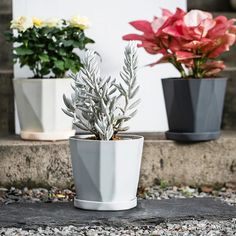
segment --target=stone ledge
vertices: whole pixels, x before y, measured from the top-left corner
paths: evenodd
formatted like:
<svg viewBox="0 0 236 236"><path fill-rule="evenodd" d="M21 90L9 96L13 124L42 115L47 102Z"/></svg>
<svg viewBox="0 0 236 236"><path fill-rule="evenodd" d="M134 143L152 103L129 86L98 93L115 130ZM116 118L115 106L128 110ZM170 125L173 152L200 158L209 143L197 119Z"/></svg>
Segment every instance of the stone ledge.
<svg viewBox="0 0 236 236"><path fill-rule="evenodd" d="M229 68L221 73L221 75L228 78L226 93L224 105L223 120L222 124L222 128L226 130L236 130L236 67L232 67L234 68Z"/></svg>
<svg viewBox="0 0 236 236"><path fill-rule="evenodd" d="M187 5L189 10L192 9L197 9L207 11L215 11L219 12L226 11L228 12L233 10L231 6L229 1L215 0L210 0L204 1L206 0L199 0L195 1L191 0L193 1L187 1Z"/></svg>
<svg viewBox="0 0 236 236"><path fill-rule="evenodd" d="M1 0L0 5L0 12L2 13L3 12L7 12L11 13L12 11L12 0Z"/></svg>
<svg viewBox="0 0 236 236"><path fill-rule="evenodd" d="M235 181L236 177L236 132L224 132L221 138L215 141L194 143L177 143L173 141L163 139L163 134L145 134L145 140L140 180L140 186L145 187L154 185L157 181L164 180L171 184L186 184L191 186L222 184ZM0 137L0 164L1 168L0 175L0 185L5 186L13 185L20 186L28 185L29 186L54 186L66 188L71 186L73 183L68 141L50 142L24 141L20 140L17 136Z"/></svg>
<svg viewBox="0 0 236 236"><path fill-rule="evenodd" d="M4 134L10 133L14 133L14 96L12 80L13 76L13 72L10 70L0 70L0 120L0 133L6 133Z"/></svg>
<svg viewBox="0 0 236 236"><path fill-rule="evenodd" d="M14 77L12 77L13 75L13 70L9 69L5 70L4 69L0 69L0 75L1 77L6 76L12 78Z"/></svg>
<svg viewBox="0 0 236 236"><path fill-rule="evenodd" d="M80 210L73 207L73 203L44 203L22 204L11 204L0 207L0 227L18 227L28 229L32 229L40 227L50 227L71 225L78 226L98 225L123 227L132 225L136 226L149 225L154 225L166 222L175 222L193 219L224 220L231 219L236 217L236 207L230 206L217 200L210 198L192 198L188 199L151 200L140 200L136 208L130 210L114 212L104 212Z"/></svg>

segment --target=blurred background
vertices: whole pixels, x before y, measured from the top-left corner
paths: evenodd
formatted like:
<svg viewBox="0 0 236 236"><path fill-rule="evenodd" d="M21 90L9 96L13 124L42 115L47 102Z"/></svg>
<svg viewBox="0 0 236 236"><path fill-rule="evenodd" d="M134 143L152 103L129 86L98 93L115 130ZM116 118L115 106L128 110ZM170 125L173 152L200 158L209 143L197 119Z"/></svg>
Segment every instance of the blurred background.
<svg viewBox="0 0 236 236"><path fill-rule="evenodd" d="M9 27L9 23L12 18L12 0L1 0L0 3L0 134L3 135L15 132L14 117L14 100L12 84L13 72L13 67L11 49L11 45L5 41L4 33ZM229 78L227 91L224 110L224 116L222 126L223 129L230 130L236 130L236 61L236 46L233 46L230 52L225 53L221 58L226 62L227 68L223 73L223 75ZM236 17L236 1L234 0L187 0L187 6L188 10L193 9L199 9L211 12L215 15L219 15L223 13L225 15L229 18Z"/></svg>

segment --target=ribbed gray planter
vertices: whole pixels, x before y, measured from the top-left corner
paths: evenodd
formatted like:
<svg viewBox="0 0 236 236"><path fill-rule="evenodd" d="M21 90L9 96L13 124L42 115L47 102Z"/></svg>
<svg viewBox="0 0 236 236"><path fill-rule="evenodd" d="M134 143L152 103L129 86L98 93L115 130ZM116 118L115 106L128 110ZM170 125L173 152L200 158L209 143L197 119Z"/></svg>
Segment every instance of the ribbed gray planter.
<svg viewBox="0 0 236 236"><path fill-rule="evenodd" d="M227 80L226 78L191 79L170 78L166 79L162 79L162 83L169 126L169 131L166 132L166 138L178 141L201 141L217 139L220 135L220 131L223 107Z"/></svg>
<svg viewBox="0 0 236 236"><path fill-rule="evenodd" d="M143 144L144 139L142 136L132 135L121 135L121 140L111 141L91 140L86 138L86 136L77 136L69 138L74 180L76 191L76 197L74 200L75 207L90 210L124 210L136 207L137 203L137 198L136 196L140 172Z"/></svg>

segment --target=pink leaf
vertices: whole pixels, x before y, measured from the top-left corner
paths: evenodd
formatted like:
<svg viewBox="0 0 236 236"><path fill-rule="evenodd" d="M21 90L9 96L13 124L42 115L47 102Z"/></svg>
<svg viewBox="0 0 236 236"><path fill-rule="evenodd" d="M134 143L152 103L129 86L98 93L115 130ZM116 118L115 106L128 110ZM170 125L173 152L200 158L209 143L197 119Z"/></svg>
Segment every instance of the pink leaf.
<svg viewBox="0 0 236 236"><path fill-rule="evenodd" d="M124 40L137 40L141 41L145 39L144 36L136 34L128 34L126 35L125 35L121 38Z"/></svg>
<svg viewBox="0 0 236 236"><path fill-rule="evenodd" d="M166 16L169 17L173 15L174 14L167 9L162 8L161 11L162 9L162 16Z"/></svg>
<svg viewBox="0 0 236 236"><path fill-rule="evenodd" d="M167 63L169 62L169 57L170 59L171 55L167 55L160 58L160 59L155 62L148 65L149 66L153 67L154 66L158 64Z"/></svg>
<svg viewBox="0 0 236 236"><path fill-rule="evenodd" d="M143 32L151 33L153 32L150 22L145 20L137 20L139 21L134 21L130 22L130 26L131 25L136 29Z"/></svg>
<svg viewBox="0 0 236 236"><path fill-rule="evenodd" d="M179 51L175 52L175 53L177 61L188 60L188 59L199 58L199 56L194 54L195 53L182 51Z"/></svg>
<svg viewBox="0 0 236 236"><path fill-rule="evenodd" d="M189 11L184 17L183 20L186 26L189 27L195 27L200 25L202 21L206 20L207 19L213 19L212 14L210 14L210 13L199 10L193 10Z"/></svg>

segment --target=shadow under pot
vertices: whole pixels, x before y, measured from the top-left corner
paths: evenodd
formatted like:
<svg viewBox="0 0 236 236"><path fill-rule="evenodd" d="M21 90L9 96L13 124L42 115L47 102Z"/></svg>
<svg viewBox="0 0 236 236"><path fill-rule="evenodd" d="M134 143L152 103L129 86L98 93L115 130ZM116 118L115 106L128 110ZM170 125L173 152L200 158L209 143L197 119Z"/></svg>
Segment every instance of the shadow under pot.
<svg viewBox="0 0 236 236"><path fill-rule="evenodd" d="M202 141L213 140L219 138L225 93L227 82L227 78L209 78L197 79L191 78L187 79L173 78L168 78L166 79L162 79L162 83L166 108L169 127L169 131L166 132L166 138L169 139L179 141Z"/></svg>
<svg viewBox="0 0 236 236"><path fill-rule="evenodd" d="M76 192L76 196L74 200L74 206L80 208L90 210L98 210L107 211L124 210L136 207L137 203L137 197L136 197L140 172L144 137L134 135L119 135L120 140L111 141L93 140L85 137L87 135L73 136L69 139L70 143L70 147L74 180Z"/></svg>

